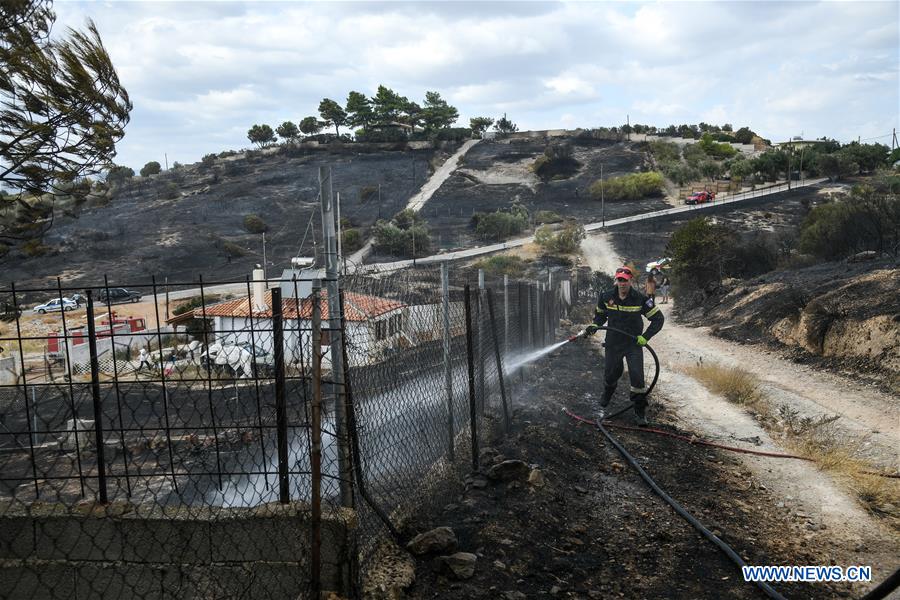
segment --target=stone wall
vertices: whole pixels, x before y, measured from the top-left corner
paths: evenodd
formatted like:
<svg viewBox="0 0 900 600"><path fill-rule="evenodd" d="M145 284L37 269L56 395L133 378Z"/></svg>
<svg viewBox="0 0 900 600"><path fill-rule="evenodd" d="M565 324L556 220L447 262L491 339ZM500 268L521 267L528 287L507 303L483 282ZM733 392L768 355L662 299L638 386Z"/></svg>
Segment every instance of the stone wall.
<svg viewBox="0 0 900 600"><path fill-rule="evenodd" d="M116 502L105 506L88 502L73 508L51 503L17 504L8 502L0 505L0 598L29 600L48 599L108 599L133 598L137 600L238 598L295 599L309 597L309 506L301 503L269 504L253 508L184 507L174 508L148 507ZM351 560L356 521L353 511L323 509L322 534L322 588L348 596L352 577Z"/></svg>

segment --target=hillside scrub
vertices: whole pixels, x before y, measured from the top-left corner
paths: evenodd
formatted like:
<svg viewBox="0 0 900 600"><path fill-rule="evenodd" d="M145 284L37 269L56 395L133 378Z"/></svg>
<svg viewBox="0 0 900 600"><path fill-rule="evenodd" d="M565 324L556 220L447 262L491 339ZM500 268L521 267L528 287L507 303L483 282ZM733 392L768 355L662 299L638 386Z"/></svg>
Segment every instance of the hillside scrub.
<svg viewBox="0 0 900 600"><path fill-rule="evenodd" d="M535 234L535 241L543 250L545 254L574 254L580 251L581 242L585 239L586 235L583 226L573 221L568 221L561 230L554 232L546 225L539 228Z"/></svg>
<svg viewBox="0 0 900 600"><path fill-rule="evenodd" d="M475 213L472 218L472 224L475 228L476 234L483 239L505 239L522 232L528 227L528 212L521 204L514 204L508 211L498 210L492 213Z"/></svg>
<svg viewBox="0 0 900 600"><path fill-rule="evenodd" d="M900 195L867 185L853 187L849 195L815 207L809 213L800 229L800 250L826 260L835 260L863 251L871 250L896 256L900 253Z"/></svg>
<svg viewBox="0 0 900 600"><path fill-rule="evenodd" d="M244 227L249 233L260 234L268 231L269 227L262 218L254 214L249 214L244 217L243 223Z"/></svg>
<svg viewBox="0 0 900 600"><path fill-rule="evenodd" d="M401 257L415 258L430 255L432 245L427 225L419 214L409 209L406 209L397 213L390 222L378 220L373 228L375 251Z"/></svg>
<svg viewBox="0 0 900 600"><path fill-rule="evenodd" d="M645 197L663 194L664 178L660 172L651 171L646 173L636 173L608 179L595 181L588 190L593 199L600 200L602 195L605 200L612 201L620 201L637 200Z"/></svg>
<svg viewBox="0 0 900 600"><path fill-rule="evenodd" d="M576 174L581 163L574 158L573 150L571 145L565 144L554 143L547 146L543 155L539 156L531 166L534 173L543 181L547 181L568 178Z"/></svg>
<svg viewBox="0 0 900 600"><path fill-rule="evenodd" d="M517 256L501 255L497 255L482 259L473 264L473 268L484 270L485 273L491 276L497 276L506 275L516 278L523 276L527 266L524 260Z"/></svg>

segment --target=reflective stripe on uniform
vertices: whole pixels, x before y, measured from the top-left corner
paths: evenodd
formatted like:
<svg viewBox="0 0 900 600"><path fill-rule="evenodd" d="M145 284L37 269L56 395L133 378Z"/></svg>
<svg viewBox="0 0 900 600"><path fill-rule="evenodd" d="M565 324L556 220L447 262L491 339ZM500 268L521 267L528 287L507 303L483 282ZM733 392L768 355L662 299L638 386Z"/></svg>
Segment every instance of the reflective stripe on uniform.
<svg viewBox="0 0 900 600"><path fill-rule="evenodd" d="M606 311L605 310L605 309L599 306L595 308L595 314L601 314Z"/></svg>
<svg viewBox="0 0 900 600"><path fill-rule="evenodd" d="M648 391L648 387L638 388L631 386L630 388L630 392L634 394L638 394L645 393Z"/></svg>
<svg viewBox="0 0 900 600"><path fill-rule="evenodd" d="M645 316L649 318L655 315L660 310L658 306L656 306L647 312Z"/></svg>
<svg viewBox="0 0 900 600"><path fill-rule="evenodd" d="M617 310L625 312L640 312L642 308L641 304L637 306L632 306L618 305Z"/></svg>

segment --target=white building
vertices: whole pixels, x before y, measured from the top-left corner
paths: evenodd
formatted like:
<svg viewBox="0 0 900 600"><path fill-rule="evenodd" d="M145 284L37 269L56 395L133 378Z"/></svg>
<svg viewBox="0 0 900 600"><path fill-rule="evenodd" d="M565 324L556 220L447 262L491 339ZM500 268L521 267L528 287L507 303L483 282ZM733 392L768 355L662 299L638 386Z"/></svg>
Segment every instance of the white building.
<svg viewBox="0 0 900 600"><path fill-rule="evenodd" d="M350 366L360 366L380 362L391 350L413 344L410 338L404 331L409 306L399 301L344 291L344 313L347 353ZM264 353L271 354L273 347L272 292L268 291L263 294L260 302L247 296L206 307L205 316L213 320L214 339L221 344L251 344ZM300 299L286 295L282 300L285 363L309 366L311 362L312 318L313 301L311 295ZM322 346L329 345L327 293L323 290L320 297L320 304L323 333Z"/></svg>

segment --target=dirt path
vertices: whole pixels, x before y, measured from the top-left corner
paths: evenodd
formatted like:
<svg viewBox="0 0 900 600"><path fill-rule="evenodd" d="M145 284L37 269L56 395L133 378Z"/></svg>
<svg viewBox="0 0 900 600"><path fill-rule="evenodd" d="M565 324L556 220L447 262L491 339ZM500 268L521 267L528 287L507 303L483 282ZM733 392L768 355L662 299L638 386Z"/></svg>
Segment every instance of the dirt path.
<svg viewBox="0 0 900 600"><path fill-rule="evenodd" d="M855 437L864 437L868 455L889 469L900 469L900 406L895 400L873 389L860 387L859 382L850 379L785 360L776 353L756 346L742 346L711 336L706 328L693 328L680 326L671 319L666 323L666 335L660 337L655 345L663 358L664 365L672 377L683 377L682 368L695 364L699 360L716 362L728 367L739 367L753 374L762 382L761 391L777 405L786 405L806 416L841 415L836 425Z"/></svg>
<svg viewBox="0 0 900 600"><path fill-rule="evenodd" d="M707 330L679 326L670 315L672 304L661 305L668 318L664 329L652 342L661 359L660 382L654 394L657 408L671 414L671 423L704 437L736 445L749 446L758 439L759 449L786 452L749 412L714 394L682 371L699 361L742 367L762 380L762 391L776 405L785 404L805 416L840 414L838 425L845 432L861 440L867 454L885 466L897 468L900 443L900 410L895 399L871 389L861 388L857 382L790 362L760 346L742 346L713 337ZM900 537L862 508L848 488L810 463L739 455L741 461L777 499L767 510L782 509L807 518L812 527L825 527L835 545L834 559L838 565L869 564L881 574L889 573L898 567L897 549ZM585 241L583 248L586 260L592 268L603 268L608 274L620 261L605 236L594 236Z"/></svg>

